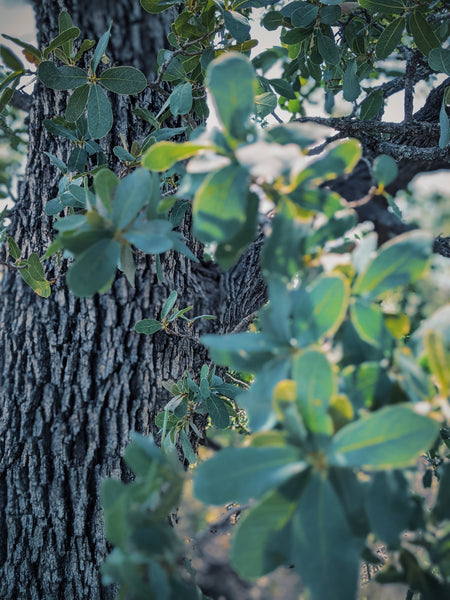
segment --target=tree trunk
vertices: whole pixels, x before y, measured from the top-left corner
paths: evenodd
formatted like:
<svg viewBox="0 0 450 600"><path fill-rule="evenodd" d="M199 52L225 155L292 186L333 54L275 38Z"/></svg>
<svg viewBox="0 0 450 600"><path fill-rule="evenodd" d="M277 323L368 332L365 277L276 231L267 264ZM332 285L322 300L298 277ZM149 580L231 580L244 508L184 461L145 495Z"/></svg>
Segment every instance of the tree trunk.
<svg viewBox="0 0 450 600"><path fill-rule="evenodd" d="M229 331L260 306L265 291L257 272L257 250L251 249L234 269L224 275L213 265L192 263L179 254L167 253L163 258L164 283L157 282L153 259L143 260L138 267L135 290L119 275L109 293L89 299L74 298L64 284L64 275L56 279L50 299L39 298L23 281L17 271L3 271L0 300L0 530L0 599L5 600L93 600L113 598L113 590L102 587L99 572L106 550L98 493L101 481L108 476L123 477L121 457L133 429L146 434L155 430L154 417L169 399L160 382L181 377L187 367L195 374L207 358L205 350L191 340L173 337L160 332L153 336L138 335L132 330L137 319L156 317L170 290L178 291L181 307L194 304L193 314L217 314L217 321L207 321L207 331ZM158 50L163 46L172 15L147 16L136 0L69 1L45 0L36 3L39 46L56 34L59 10L67 9L86 38L97 39L114 19L110 52L113 64L133 64L140 67L150 78ZM48 151L64 158L68 149L42 127L42 120L63 113L66 94L49 90L37 83L29 119L29 154L26 172L9 232L27 257L32 250L42 256L53 234L50 219L43 214L44 203L55 196L59 176L43 152ZM162 100L145 91L138 99L120 97L114 101L115 125L104 146L109 157L121 131L129 141L144 137L143 125L132 119L131 107L136 104L158 110ZM202 249L189 239L190 248L200 254Z"/></svg>

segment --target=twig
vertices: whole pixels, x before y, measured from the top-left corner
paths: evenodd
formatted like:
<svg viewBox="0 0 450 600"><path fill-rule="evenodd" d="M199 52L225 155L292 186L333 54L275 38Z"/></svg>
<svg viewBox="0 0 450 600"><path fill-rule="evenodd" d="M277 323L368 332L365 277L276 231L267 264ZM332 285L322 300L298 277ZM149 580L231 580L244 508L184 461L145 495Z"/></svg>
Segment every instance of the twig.
<svg viewBox="0 0 450 600"><path fill-rule="evenodd" d="M250 387L247 383L243 381L232 376L230 373L226 372L225 375L235 383L245 388L245 389L249 389Z"/></svg>
<svg viewBox="0 0 450 600"><path fill-rule="evenodd" d="M408 50L407 55L405 75L404 109L404 123L412 122L413 114L413 96L414 92L413 79L415 72L416 61L415 60L415 52Z"/></svg>
<svg viewBox="0 0 450 600"><path fill-rule="evenodd" d="M24 269L28 267L28 265L24 265L20 266L12 264L2 260L0 260L0 265L2 265L14 270L19 270Z"/></svg>
<svg viewBox="0 0 450 600"><path fill-rule="evenodd" d="M354 135L360 133L386 133L394 135L404 135L405 133L414 134L439 134L439 125L428 122L413 121L409 123L402 123L378 121L364 121L348 118L326 117L314 117L299 117L293 120L296 122L311 122L330 127L339 131L344 132L349 135Z"/></svg>
<svg viewBox="0 0 450 600"><path fill-rule="evenodd" d="M240 322L232 331L231 333L236 333L243 332L247 331L249 325L251 324L255 317L255 313L252 313L248 315L242 320Z"/></svg>
<svg viewBox="0 0 450 600"><path fill-rule="evenodd" d="M450 11L429 15L426 20L430 23L440 23L447 20L450 20Z"/></svg>
<svg viewBox="0 0 450 600"><path fill-rule="evenodd" d="M179 55L184 53L187 48L203 41L211 36L216 34L223 28L223 24L218 26L213 30L194 40L189 40L180 46L180 48L171 53L171 54L162 64L159 70L158 75L153 85L158 85L161 83L163 75L174 58Z"/></svg>

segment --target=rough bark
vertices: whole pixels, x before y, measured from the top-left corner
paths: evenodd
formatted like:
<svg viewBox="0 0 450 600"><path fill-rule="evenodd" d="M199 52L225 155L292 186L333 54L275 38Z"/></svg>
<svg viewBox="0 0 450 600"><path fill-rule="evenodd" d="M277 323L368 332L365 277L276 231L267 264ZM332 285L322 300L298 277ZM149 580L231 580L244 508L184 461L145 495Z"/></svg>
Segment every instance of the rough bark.
<svg viewBox="0 0 450 600"><path fill-rule="evenodd" d="M257 274L257 249L252 249L232 271L224 275L212 265L191 263L182 256L167 253L163 259L164 282L158 284L153 261L143 259L137 273L135 290L119 275L109 293L89 299L76 299L65 286L63 276L58 278L48 299L39 298L21 279L16 271L3 271L0 300L0 530L0 597L4 600L100 600L113 598L113 590L101 587L99 569L106 552L98 494L100 482L107 476L124 476L121 457L132 430L148 433L154 429L153 418L169 399L160 382L181 376L188 366L195 372L207 358L205 350L191 341L165 335L141 336L131 330L138 319L155 317L170 290L177 289L183 306L194 304L194 314L211 313L218 315L217 322L207 321L208 331L232 330L261 304L265 290ZM97 39L113 18L112 57L114 64L136 64L150 76L157 52L163 45L170 20L166 13L152 18L142 11L137 0L68 1L46 0L37 3L38 40L41 45L57 32L57 17L60 9L67 9L83 32ZM44 203L54 197L59 176L44 154L45 150L64 157L67 150L41 126L42 118L55 116L64 106L64 95L36 86L29 118L30 143L26 173L10 232L26 256L32 250L42 255L52 235L51 220L43 215ZM143 127L132 118L131 109L136 100L123 98L114 101L115 130L106 140L106 152L116 143L119 130L130 140L143 136ZM139 104L152 107L162 101L146 91L138 100ZM190 240L189 245L198 253L201 249Z"/></svg>

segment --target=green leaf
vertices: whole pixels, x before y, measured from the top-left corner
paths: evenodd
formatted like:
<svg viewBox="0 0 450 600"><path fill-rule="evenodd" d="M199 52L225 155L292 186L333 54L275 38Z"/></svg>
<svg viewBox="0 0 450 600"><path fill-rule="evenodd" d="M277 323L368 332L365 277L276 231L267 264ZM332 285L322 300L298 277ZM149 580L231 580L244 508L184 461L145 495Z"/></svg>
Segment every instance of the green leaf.
<svg viewBox="0 0 450 600"><path fill-rule="evenodd" d="M440 475L439 488L436 503L433 509L433 513L436 518L440 520L445 519L450 519L450 463L445 463L440 469Z"/></svg>
<svg viewBox="0 0 450 600"><path fill-rule="evenodd" d="M337 391L336 381L330 363L322 352L314 350L309 350L299 355L293 363L293 377L296 382L297 392L297 399L303 419L309 430L316 434L332 435L333 427L331 419L327 412L331 398Z"/></svg>
<svg viewBox="0 0 450 600"><path fill-rule="evenodd" d="M51 52L68 42L78 38L81 33L79 27L72 27L64 31L54 38L44 50L43 55L44 59L47 59Z"/></svg>
<svg viewBox="0 0 450 600"><path fill-rule="evenodd" d="M19 39L6 34L2 34L3 37L13 42L23 48L27 53L36 58L38 62L36 64L41 61L42 55L39 49L30 44L26 43Z"/></svg>
<svg viewBox="0 0 450 600"><path fill-rule="evenodd" d="M308 288L308 293L312 307L312 313L309 321L309 325L314 331L317 340L325 335L330 336L336 331L344 319L348 304L350 291L350 287L348 282L344 277L337 275L322 275L316 279L314 283Z"/></svg>
<svg viewBox="0 0 450 600"><path fill-rule="evenodd" d="M386 292L407 284L413 283L422 277L427 267L431 253L431 239L428 233L421 231L412 231L397 237L382 246L377 254L358 277L353 287L353 294L366 296L372 299L378 298Z"/></svg>
<svg viewBox="0 0 450 600"><path fill-rule="evenodd" d="M376 54L378 59L386 59L397 47L401 39L405 25L405 21L403 17L398 17L385 28L379 38L376 47Z"/></svg>
<svg viewBox="0 0 450 600"><path fill-rule="evenodd" d="M102 239L91 246L76 258L74 262L69 268L66 278L67 285L74 295L80 297L84 297L91 296L105 287L114 275L120 256L120 248L118 242L112 239Z"/></svg>
<svg viewBox="0 0 450 600"><path fill-rule="evenodd" d="M193 449L190 441L184 429L181 429L179 433L179 439L183 453L186 458L190 464L195 464L197 458Z"/></svg>
<svg viewBox="0 0 450 600"><path fill-rule="evenodd" d="M111 219L113 224L119 229L123 229L134 220L142 208L148 203L151 186L151 179L150 174L146 169L138 168L121 180L116 190L112 203Z"/></svg>
<svg viewBox="0 0 450 600"><path fill-rule="evenodd" d="M206 399L206 406L213 426L220 429L224 429L230 425L230 421L227 409L223 400L214 394L210 394Z"/></svg>
<svg viewBox="0 0 450 600"><path fill-rule="evenodd" d="M381 154L374 160L372 169L374 177L379 185L386 186L393 182L397 178L398 172L398 168L396 163L394 159L387 155Z"/></svg>
<svg viewBox="0 0 450 600"><path fill-rule="evenodd" d="M60 34L68 30L73 27L73 22L71 17L67 11L61 11L58 16L58 26ZM69 40L62 45L63 51L66 56L71 56L73 48L73 41Z"/></svg>
<svg viewBox="0 0 450 600"><path fill-rule="evenodd" d="M297 7L291 15L291 22L294 27L306 27L312 23L316 18L319 12L319 7L311 4L305 3L297 3Z"/></svg>
<svg viewBox="0 0 450 600"><path fill-rule="evenodd" d="M16 54L7 47L1 44L0 49L0 54L4 64L14 72L24 71L24 66L20 59L16 55Z"/></svg>
<svg viewBox="0 0 450 600"><path fill-rule="evenodd" d="M190 82L179 84L175 87L170 96L170 109L173 115L184 115L190 112L192 105L193 98L192 97L192 86Z"/></svg>
<svg viewBox="0 0 450 600"><path fill-rule="evenodd" d="M446 147L450 140L450 124L448 115L446 109L446 92L444 94L439 115L440 133L439 146L442 150ZM447 88L446 91L450 90L450 88Z"/></svg>
<svg viewBox="0 0 450 600"><path fill-rule="evenodd" d="M372 470L378 470L403 468L413 465L421 453L427 451L434 442L439 432L440 426L438 422L414 412L413 407L405 404L385 407L342 428L334 437L329 450L329 463L343 467L357 467Z"/></svg>
<svg viewBox="0 0 450 600"><path fill-rule="evenodd" d="M357 75L357 67L356 60L351 60L348 64L344 74L343 81L343 93L344 99L350 102L355 101L358 97L361 91L359 81Z"/></svg>
<svg viewBox="0 0 450 600"><path fill-rule="evenodd" d="M335 65L339 64L340 60L340 55L339 50L335 43L333 39L325 35L318 31L317 38L318 50L323 59L326 63L331 65Z"/></svg>
<svg viewBox="0 0 450 600"><path fill-rule="evenodd" d="M182 0L140 0L141 6L148 12L152 14L156 14L164 11L168 9L172 6L178 4Z"/></svg>
<svg viewBox="0 0 450 600"><path fill-rule="evenodd" d="M230 559L233 567L243 579L262 576L279 566L281 561L285 563L289 562L277 554L274 542L279 534L283 538L285 550L289 553L290 539L289 522L295 510L302 488L299 484L296 477L279 488L269 491L257 505L244 512L233 532ZM295 484L295 489L291 491Z"/></svg>
<svg viewBox="0 0 450 600"><path fill-rule="evenodd" d="M296 95L291 85L284 79L270 79L269 81L271 86L274 88L277 93L284 97L288 99L296 99Z"/></svg>
<svg viewBox="0 0 450 600"><path fill-rule="evenodd" d="M237 164L231 164L223 168L213 172L207 176L195 195L193 206L194 222L194 229L196 237L203 242L224 242L232 238L237 229L245 223L249 181L249 175L247 169Z"/></svg>
<svg viewBox="0 0 450 600"><path fill-rule="evenodd" d="M75 147L72 151L69 157L67 165L69 171L76 172L83 172L86 167L86 163L88 155L86 150L81 147Z"/></svg>
<svg viewBox="0 0 450 600"><path fill-rule="evenodd" d="M123 66L121 67L112 67L102 72L99 78L99 83L112 92L119 94L138 94L144 90L147 85L147 81L143 73L136 68Z"/></svg>
<svg viewBox="0 0 450 600"><path fill-rule="evenodd" d="M174 290L170 293L169 297L166 300L162 308L161 313L161 319L165 319L175 305L177 298L177 294L176 290Z"/></svg>
<svg viewBox="0 0 450 600"><path fill-rule="evenodd" d="M2 93L1 97L0 98L0 113L2 112L5 107L10 101L14 94L14 90L11 88L6 88Z"/></svg>
<svg viewBox="0 0 450 600"><path fill-rule="evenodd" d="M27 260L29 273L34 280L39 282L46 281L45 275L42 264L39 258L38 254L32 252Z"/></svg>
<svg viewBox="0 0 450 600"><path fill-rule="evenodd" d="M334 25L338 21L341 16L341 10L340 6L336 5L322 7L319 14L320 22L326 25Z"/></svg>
<svg viewBox="0 0 450 600"><path fill-rule="evenodd" d="M250 30L250 24L247 18L243 15L235 11L229 10L225 10L223 14L225 26L238 43L242 43L248 38Z"/></svg>
<svg viewBox="0 0 450 600"><path fill-rule="evenodd" d="M112 201L111 196L114 189L119 183L119 178L110 170L106 168L103 168L94 175L94 186L96 194L100 200L107 213L110 214Z"/></svg>
<svg viewBox="0 0 450 600"><path fill-rule="evenodd" d="M302 471L308 466L300 460L300 454L298 449L291 446L259 448L255 447L235 448L225 448L203 463L198 467L194 481L194 494L198 499L207 504L221 505L231 502L246 502L251 498L258 498L271 488L276 486Z"/></svg>
<svg viewBox="0 0 450 600"><path fill-rule="evenodd" d="M407 7L405 0L359 0L359 4L368 10L372 12L378 12L384 15L398 14L403 12Z"/></svg>
<svg viewBox="0 0 450 600"><path fill-rule="evenodd" d="M192 142L179 143L162 141L152 145L144 154L142 160L142 165L146 168L153 171L164 171L168 169L177 162L191 157L198 153L202 149L210 149L214 150L214 147L209 146L202 144L196 144Z"/></svg>
<svg viewBox="0 0 450 600"><path fill-rule="evenodd" d="M112 24L111 22L107 31L103 34L98 42L92 57L90 64L90 69L93 74L95 74L99 63L101 59L105 52L109 42Z"/></svg>
<svg viewBox="0 0 450 600"><path fill-rule="evenodd" d="M438 48L433 48L430 52L428 58L429 65L432 69L436 71L445 73L450 76L450 49Z"/></svg>
<svg viewBox="0 0 450 600"><path fill-rule="evenodd" d="M89 93L90 87L87 83L74 91L69 98L67 104L65 115L66 120L70 122L76 122L83 113L87 104L88 100Z"/></svg>
<svg viewBox="0 0 450 600"><path fill-rule="evenodd" d="M127 244L121 244L120 249L120 267L127 278L127 280L134 289L136 266L133 256L132 248Z"/></svg>
<svg viewBox="0 0 450 600"><path fill-rule="evenodd" d="M64 90L75 89L88 83L88 78L85 71L78 67L66 66L56 67L52 61L42 61L39 65L37 72L37 75L40 81L50 89L59 90Z"/></svg>
<svg viewBox="0 0 450 600"><path fill-rule="evenodd" d="M263 118L269 114L274 111L277 106L277 97L271 92L265 92L254 97L255 106L255 110L259 118Z"/></svg>
<svg viewBox="0 0 450 600"><path fill-rule="evenodd" d="M365 99L361 104L360 109L360 120L370 120L376 117L379 113L383 105L384 99L384 94L382 89L376 89L371 92Z"/></svg>
<svg viewBox="0 0 450 600"><path fill-rule="evenodd" d="M89 132L92 138L99 139L105 136L111 129L113 122L113 117L111 105L102 88L96 84L92 84L90 87L87 108L87 122Z"/></svg>
<svg viewBox="0 0 450 600"><path fill-rule="evenodd" d="M354 303L350 308L350 314L352 322L359 336L366 342L376 347L383 348L386 341L386 337L387 331L384 324L383 313L379 306L373 303L369 303L361 298L356 298Z"/></svg>
<svg viewBox="0 0 450 600"><path fill-rule="evenodd" d="M9 252L11 256L15 261L20 259L21 255L21 251L20 249L12 237L8 236L7 241L9 249Z"/></svg>
<svg viewBox="0 0 450 600"><path fill-rule="evenodd" d="M159 254L165 252L173 247L173 241L168 238L167 234L171 229L171 225L167 221L159 220L147 221L135 226L123 234L126 240L131 243L144 252L150 254Z"/></svg>
<svg viewBox="0 0 450 600"><path fill-rule="evenodd" d="M249 119L254 110L254 98L256 87L256 78L254 70L249 60L239 53L232 52L223 55L209 64L206 75L206 84L212 94L217 111L226 131L233 137L237 139L245 139Z"/></svg>
<svg viewBox="0 0 450 600"><path fill-rule="evenodd" d="M440 48L440 42L433 30L419 11L420 10L415 10L410 14L409 24L414 41L421 52L427 57L433 48Z"/></svg>
<svg viewBox="0 0 450 600"><path fill-rule="evenodd" d="M140 333L148 335L154 334L162 329L162 322L152 319L146 319L139 321L135 324L134 329L137 333Z"/></svg>
<svg viewBox="0 0 450 600"><path fill-rule="evenodd" d="M304 583L310 589L312 600L321 600L331 597L335 600L347 600L356 598L359 573L359 557L357 547L338 497L329 481L319 472L314 475L301 496L297 509L292 520L292 547L290 561L294 564Z"/></svg>

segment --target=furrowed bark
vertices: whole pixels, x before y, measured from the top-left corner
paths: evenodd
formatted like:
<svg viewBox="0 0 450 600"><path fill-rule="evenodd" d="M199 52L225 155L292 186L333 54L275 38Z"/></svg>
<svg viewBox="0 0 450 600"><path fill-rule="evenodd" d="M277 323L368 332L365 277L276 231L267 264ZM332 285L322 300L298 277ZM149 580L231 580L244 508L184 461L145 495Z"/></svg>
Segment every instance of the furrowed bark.
<svg viewBox="0 0 450 600"><path fill-rule="evenodd" d="M257 272L257 247L247 253L235 270L223 275L214 265L192 263L179 254L167 253L163 258L164 283L158 283L153 258L141 259L134 289L120 275L107 295L78 300L66 288L63 274L57 278L49 299L39 298L22 280L17 271L3 269L0 293L0 522L0 597L4 600L110 600L115 591L101 587L99 568L107 552L98 495L100 482L107 476L127 476L120 459L132 431L155 432L154 417L169 399L160 382L180 378L188 367L195 374L207 359L206 350L190 340L159 333L153 336L138 335L132 330L137 319L157 317L163 302L172 289L178 291L181 307L194 304L193 315L212 313L219 317L200 326L206 331L232 330L261 304L265 292ZM158 49L163 48L173 15L148 16L135 0L86 2L46 0L36 3L40 47L57 33L58 12L66 8L87 38L98 39L113 18L111 49L112 64L133 64L140 67L150 78ZM45 203L56 195L59 175L42 152L48 151L64 158L68 148L42 128L42 120L64 112L66 96L37 84L29 117L29 152L26 172L9 232L27 257L32 250L42 256L54 234L52 220L43 214ZM123 97L114 100L115 126L104 144L109 157L121 131L129 141L144 137L144 124L136 121L130 109L137 104L158 110L162 100L147 90L139 99ZM189 239L188 244L198 253L202 249Z"/></svg>

